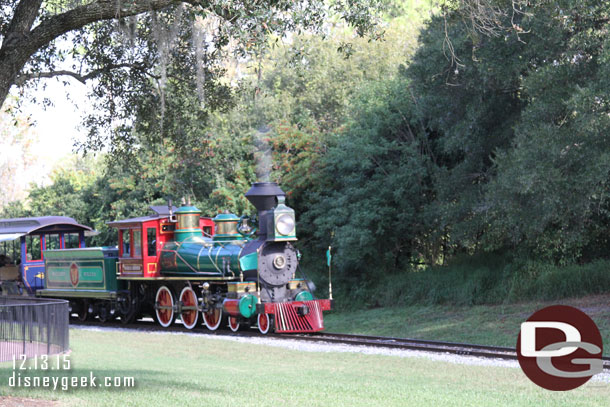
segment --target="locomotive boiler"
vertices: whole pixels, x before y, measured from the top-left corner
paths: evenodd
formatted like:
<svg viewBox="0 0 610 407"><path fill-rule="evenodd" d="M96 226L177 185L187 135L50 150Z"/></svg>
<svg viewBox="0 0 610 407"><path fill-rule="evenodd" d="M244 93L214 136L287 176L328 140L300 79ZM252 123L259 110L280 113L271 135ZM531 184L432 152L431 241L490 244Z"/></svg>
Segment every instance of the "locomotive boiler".
<svg viewBox="0 0 610 407"><path fill-rule="evenodd" d="M213 219L216 226L216 232L212 238L204 237L199 226L200 211L193 207L182 207L176 212L177 222L174 241L166 243L161 251L160 264L160 273L165 276L209 276L233 278L238 277L241 281L259 282L264 288L260 298L269 301L290 298L285 287L296 275L300 255L291 243L297 240L294 211L284 204L285 195L277 185L272 183L256 183L246 195L257 209L260 228L257 232L245 217L239 218L231 213L220 214ZM300 299L311 299L311 295L301 294ZM310 291L303 289L303 293Z"/></svg>

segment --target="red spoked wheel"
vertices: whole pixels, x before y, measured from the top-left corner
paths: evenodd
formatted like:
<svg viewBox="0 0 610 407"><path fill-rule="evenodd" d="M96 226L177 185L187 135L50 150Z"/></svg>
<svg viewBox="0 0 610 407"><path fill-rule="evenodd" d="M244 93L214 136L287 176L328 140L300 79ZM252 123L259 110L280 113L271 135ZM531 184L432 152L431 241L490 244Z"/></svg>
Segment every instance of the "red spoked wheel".
<svg viewBox="0 0 610 407"><path fill-rule="evenodd" d="M196 326L198 319L197 301L197 297L193 289L187 286L181 291L180 298L180 302L182 303L181 314L181 319L184 326L188 329L192 329Z"/></svg>
<svg viewBox="0 0 610 407"><path fill-rule="evenodd" d="M222 318L222 308L214 308L206 312L202 312L203 320L205 325L209 330L214 331L218 329L221 324Z"/></svg>
<svg viewBox="0 0 610 407"><path fill-rule="evenodd" d="M165 286L161 286L158 290L156 295L156 299L155 308L156 319L161 326L165 328L170 326L174 320L174 297L170 289Z"/></svg>
<svg viewBox="0 0 610 407"><path fill-rule="evenodd" d="M273 322L272 318L269 314L265 313L260 313L262 314L258 314L257 320L260 333L264 334L268 333L273 324Z"/></svg>
<svg viewBox="0 0 610 407"><path fill-rule="evenodd" d="M230 329L232 332L236 332L239 330L240 326L240 322L238 317L229 316L228 321L228 325Z"/></svg>

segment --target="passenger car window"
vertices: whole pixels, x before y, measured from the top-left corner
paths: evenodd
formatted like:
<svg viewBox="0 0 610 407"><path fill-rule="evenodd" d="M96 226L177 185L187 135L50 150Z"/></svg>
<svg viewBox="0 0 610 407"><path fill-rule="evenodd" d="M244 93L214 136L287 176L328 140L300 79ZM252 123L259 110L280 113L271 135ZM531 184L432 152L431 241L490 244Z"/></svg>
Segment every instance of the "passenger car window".
<svg viewBox="0 0 610 407"><path fill-rule="evenodd" d="M27 260L29 261L42 260L41 243L41 235L30 235L26 237L26 246Z"/></svg>

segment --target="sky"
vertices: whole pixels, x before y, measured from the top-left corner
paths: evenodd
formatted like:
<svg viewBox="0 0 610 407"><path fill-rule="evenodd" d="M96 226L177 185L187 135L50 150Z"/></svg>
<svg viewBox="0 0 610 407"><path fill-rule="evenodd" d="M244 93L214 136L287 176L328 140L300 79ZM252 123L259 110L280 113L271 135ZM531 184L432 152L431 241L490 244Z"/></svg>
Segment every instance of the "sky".
<svg viewBox="0 0 610 407"><path fill-rule="evenodd" d="M70 86L66 87L56 79L49 79L47 83L47 89L36 92L39 98L47 97L55 104L46 108L42 107L41 103L36 104L28 103L24 105L23 111L31 116L35 123L35 127L38 138L35 148L36 153L47 165L54 164L73 151L74 140L81 139L83 132L78 130L82 117L87 111L88 102L86 98L87 87L76 80L70 80ZM72 101L66 96L68 91Z"/></svg>
<svg viewBox="0 0 610 407"><path fill-rule="evenodd" d="M32 142L30 149L31 160L24 167L20 147L12 146L18 150L12 152L10 143L0 153L0 169L3 177L9 177L10 181L0 187L3 194L0 198L0 207L13 200L23 200L26 196L31 184L42 186L51 184L51 175L54 168L72 154L75 140L82 140L84 132L78 130L83 116L88 112L87 87L76 80L70 80L69 86L65 86L57 79L46 80L46 89L40 88L34 92L39 103L33 103L26 98L19 111L18 116L28 116L33 124L29 132ZM40 101L44 98L49 98L54 104L45 109Z"/></svg>

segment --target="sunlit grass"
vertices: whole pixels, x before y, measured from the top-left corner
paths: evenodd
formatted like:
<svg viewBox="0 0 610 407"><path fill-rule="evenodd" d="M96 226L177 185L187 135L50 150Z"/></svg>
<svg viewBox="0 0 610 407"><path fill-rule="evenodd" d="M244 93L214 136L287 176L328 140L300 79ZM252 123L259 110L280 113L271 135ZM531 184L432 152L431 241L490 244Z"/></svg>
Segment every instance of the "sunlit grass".
<svg viewBox="0 0 610 407"><path fill-rule="evenodd" d="M7 380L13 372L10 363L1 364L0 382L3 395L59 400L63 404L74 406L289 406L446 406L598 406L610 404L610 387L606 384L594 383L572 392L557 393L544 391L528 381L519 369L457 365L417 358L407 358L349 353L314 353L193 336L144 333L71 330L72 369L52 375L87 376L92 372L96 376L134 376L137 387L130 389L78 389L65 392L43 389L7 388Z"/></svg>

